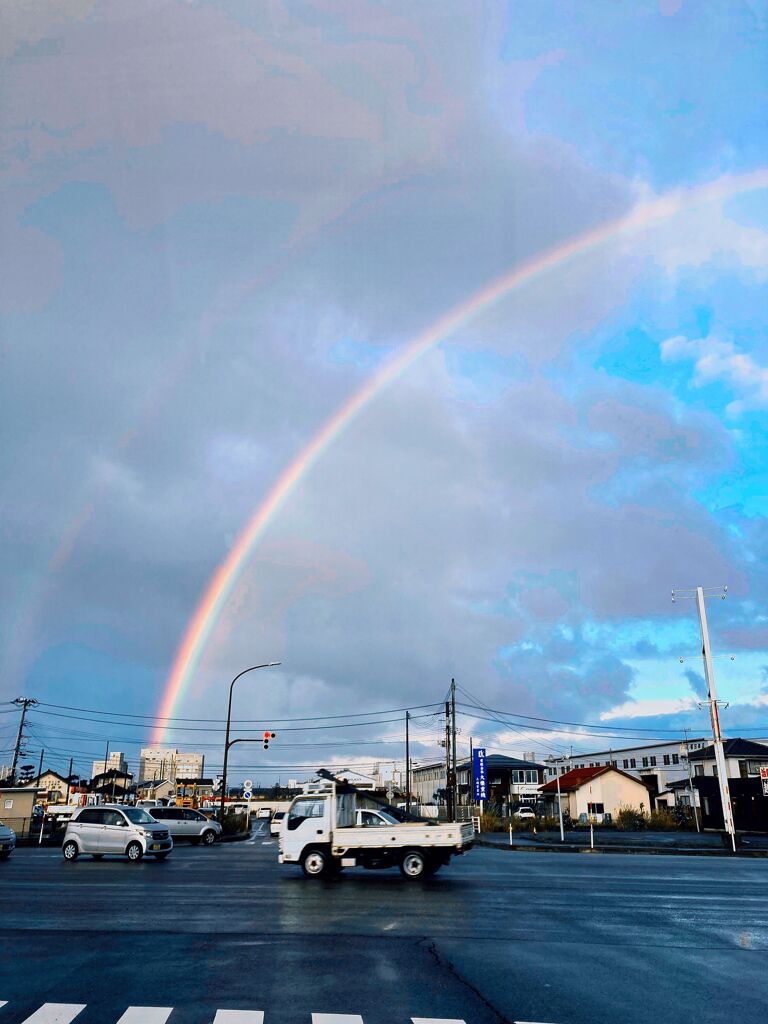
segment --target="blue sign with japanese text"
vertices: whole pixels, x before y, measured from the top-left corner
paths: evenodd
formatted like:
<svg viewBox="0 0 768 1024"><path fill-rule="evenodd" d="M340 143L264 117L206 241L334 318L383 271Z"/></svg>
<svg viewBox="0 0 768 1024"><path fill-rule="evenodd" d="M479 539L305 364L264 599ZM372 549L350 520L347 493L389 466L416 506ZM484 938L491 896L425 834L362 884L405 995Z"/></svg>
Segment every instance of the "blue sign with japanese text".
<svg viewBox="0 0 768 1024"><path fill-rule="evenodd" d="M473 765L474 795L476 800L486 800L488 795L486 762L486 748L475 748L473 751Z"/></svg>

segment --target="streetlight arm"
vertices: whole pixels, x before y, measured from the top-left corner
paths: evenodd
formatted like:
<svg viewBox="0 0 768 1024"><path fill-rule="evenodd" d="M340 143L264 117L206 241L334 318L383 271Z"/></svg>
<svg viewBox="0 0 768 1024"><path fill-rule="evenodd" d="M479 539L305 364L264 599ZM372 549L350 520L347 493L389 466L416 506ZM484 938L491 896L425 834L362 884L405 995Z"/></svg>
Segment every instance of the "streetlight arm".
<svg viewBox="0 0 768 1024"><path fill-rule="evenodd" d="M231 713L234 683L244 675L255 670L270 667L275 667L281 664L280 662L273 662L256 665L246 668L236 675L230 683L228 705L226 730L222 777L222 789L220 803L220 818L223 826L224 809L227 786L227 778L228 756L229 749L236 741L230 742Z"/></svg>

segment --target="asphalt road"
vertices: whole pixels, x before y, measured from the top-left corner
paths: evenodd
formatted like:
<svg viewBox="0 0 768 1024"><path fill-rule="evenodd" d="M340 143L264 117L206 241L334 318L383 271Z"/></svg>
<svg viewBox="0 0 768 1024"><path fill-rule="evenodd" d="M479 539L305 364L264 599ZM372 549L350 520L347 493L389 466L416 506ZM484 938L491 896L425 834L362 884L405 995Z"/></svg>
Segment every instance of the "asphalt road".
<svg viewBox="0 0 768 1024"><path fill-rule="evenodd" d="M345 871L338 880L305 880L297 868L277 866L275 843L257 835L255 841L206 848L177 845L167 862L81 859L68 865L56 849L18 849L0 870L0 1024L20 1024L45 1003L83 1004L76 1024L114 1024L130 1006L174 1007L170 1016L132 1015L132 1024L168 1019L170 1024L211 1024L219 1009L264 1010L264 1024L311 1024L313 1014L360 1014L365 1024L407 1024L411 1018L450 1018L477 1024L521 1021L554 1024L611 1024L763 1022L768 1004L768 868L764 861L634 855L561 855L476 849L427 882L406 882L395 872ZM34 1022L66 1021L48 1008Z"/></svg>

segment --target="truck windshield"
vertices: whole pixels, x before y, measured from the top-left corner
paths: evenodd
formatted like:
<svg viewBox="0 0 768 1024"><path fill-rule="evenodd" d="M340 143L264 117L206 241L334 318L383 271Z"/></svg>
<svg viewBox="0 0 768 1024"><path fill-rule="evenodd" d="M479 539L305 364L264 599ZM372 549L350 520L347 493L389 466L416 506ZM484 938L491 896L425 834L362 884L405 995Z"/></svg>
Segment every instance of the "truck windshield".
<svg viewBox="0 0 768 1024"><path fill-rule="evenodd" d="M324 800L321 798L313 798L311 799L300 799L295 802L288 813L288 828L292 830L296 829L302 822L308 818L322 818L324 813Z"/></svg>

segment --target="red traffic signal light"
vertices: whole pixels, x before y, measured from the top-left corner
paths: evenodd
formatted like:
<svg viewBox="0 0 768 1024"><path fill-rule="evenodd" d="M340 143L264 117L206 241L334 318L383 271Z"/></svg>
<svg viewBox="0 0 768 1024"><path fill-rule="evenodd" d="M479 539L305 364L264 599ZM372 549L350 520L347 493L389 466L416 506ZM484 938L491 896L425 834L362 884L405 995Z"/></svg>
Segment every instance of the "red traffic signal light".
<svg viewBox="0 0 768 1024"><path fill-rule="evenodd" d="M266 750L269 746L270 740L276 738L276 734L266 729L263 734L263 746Z"/></svg>

